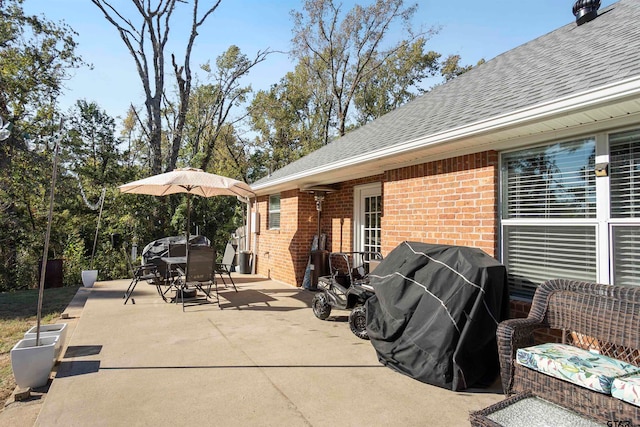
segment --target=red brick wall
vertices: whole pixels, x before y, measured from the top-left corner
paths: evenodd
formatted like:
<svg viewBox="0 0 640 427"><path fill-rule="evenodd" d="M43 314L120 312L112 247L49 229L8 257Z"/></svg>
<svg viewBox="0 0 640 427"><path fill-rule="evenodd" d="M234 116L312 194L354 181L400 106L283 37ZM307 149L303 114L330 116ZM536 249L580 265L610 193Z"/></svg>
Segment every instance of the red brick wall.
<svg viewBox="0 0 640 427"><path fill-rule="evenodd" d="M477 247L495 257L497 246L497 202L499 169L497 152L491 151L447 159L389 171L385 173L383 193L382 243L384 255L403 241L410 240L441 244L448 244Z"/></svg>
<svg viewBox="0 0 640 427"><path fill-rule="evenodd" d="M285 283L301 285L308 258L310 243L317 225L315 203L311 195L293 190L280 193L280 229L268 229L268 196L260 197L254 207L260 214L260 233L256 239L256 244L254 248L257 254L256 261L256 272L261 275L285 282Z"/></svg>
<svg viewBox="0 0 640 427"><path fill-rule="evenodd" d="M382 175L340 183L336 187L337 191L328 194L325 199L321 216L321 232L327 234L327 249L331 251L353 251L353 187L381 181L383 194L382 251L384 256L403 241L408 240L479 247L492 256L496 255L497 234L498 153L490 151L412 166L389 171ZM294 190L281 193L281 230L268 230L268 197L260 197L256 206L262 217L257 250L257 273L301 287L308 258L311 241L317 230L317 212L313 195Z"/></svg>
<svg viewBox="0 0 640 427"><path fill-rule="evenodd" d="M380 182L384 179L383 174L362 179L354 180L342 183L337 187L338 191L328 194L325 203L323 204L322 221L322 233L327 233L327 245L326 249L330 251L352 251L354 234L353 223L354 197L354 187L361 185Z"/></svg>

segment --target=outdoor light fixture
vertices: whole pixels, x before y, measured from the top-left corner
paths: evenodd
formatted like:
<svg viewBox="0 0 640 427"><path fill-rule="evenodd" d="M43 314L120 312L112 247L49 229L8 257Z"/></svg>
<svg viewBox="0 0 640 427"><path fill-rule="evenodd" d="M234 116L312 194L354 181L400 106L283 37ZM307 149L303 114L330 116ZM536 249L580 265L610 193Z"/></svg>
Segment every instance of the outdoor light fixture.
<svg viewBox="0 0 640 427"><path fill-rule="evenodd" d="M604 177L608 176L608 169L609 163L603 162L605 163L597 163L594 170L595 172L595 176L598 177Z"/></svg>
<svg viewBox="0 0 640 427"><path fill-rule="evenodd" d="M314 199L316 204L316 209L318 213L318 238L320 238L321 232L321 228L320 226L321 220L322 204L327 194L336 191L336 189L332 187L328 186L315 186L311 187L307 187L300 190L314 195Z"/></svg>

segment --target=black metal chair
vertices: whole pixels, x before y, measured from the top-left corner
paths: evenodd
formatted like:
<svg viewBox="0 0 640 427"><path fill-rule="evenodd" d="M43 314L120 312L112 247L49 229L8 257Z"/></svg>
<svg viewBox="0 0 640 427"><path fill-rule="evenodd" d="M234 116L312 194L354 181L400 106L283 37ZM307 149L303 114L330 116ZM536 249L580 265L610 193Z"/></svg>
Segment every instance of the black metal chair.
<svg viewBox="0 0 640 427"><path fill-rule="evenodd" d="M235 259L236 253L235 248L231 244L227 244L221 263L216 263L216 274L218 274L222 280L226 289L227 285L223 275L225 275L229 278L236 292L238 291L231 275L231 269L233 265Z"/></svg>
<svg viewBox="0 0 640 427"><path fill-rule="evenodd" d="M185 271L181 272L181 277L177 279L179 283L177 287L176 301L180 298L184 312L185 304L185 295L191 291L195 291L194 299L198 304L203 303L208 303L211 298L211 286L215 287L216 301L219 306L219 299L217 285L215 278L215 270L216 260L215 249L211 247L201 246L190 246L187 255L187 262L185 267ZM199 290L204 296L204 300L196 298Z"/></svg>
<svg viewBox="0 0 640 427"><path fill-rule="evenodd" d="M150 284L155 286L157 291L164 300L167 301L161 288L163 281L163 277L159 272L157 266L153 264L145 264L134 268L131 266L133 273L132 279L124 295L125 300L124 303L126 305L130 298L133 304L135 304L135 299L131 298L131 296L137 285L140 281L145 281Z"/></svg>

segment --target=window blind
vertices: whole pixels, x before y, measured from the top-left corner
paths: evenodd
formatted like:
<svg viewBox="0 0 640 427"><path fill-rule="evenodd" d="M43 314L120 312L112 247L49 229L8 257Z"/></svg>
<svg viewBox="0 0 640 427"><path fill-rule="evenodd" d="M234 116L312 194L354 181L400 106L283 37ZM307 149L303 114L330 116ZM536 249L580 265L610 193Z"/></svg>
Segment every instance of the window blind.
<svg viewBox="0 0 640 427"><path fill-rule="evenodd" d="M594 226L576 226L570 225L548 226L536 226L514 225L504 227L504 233L505 251L504 262L507 267L512 294L522 296L531 297L537 286L547 280L557 278L567 278L579 280L592 281L596 280L596 235Z"/></svg>
<svg viewBox="0 0 640 427"><path fill-rule="evenodd" d="M502 178L503 192L502 211L503 219L550 218L594 218L596 213L595 178L593 171L595 160L595 140L589 139L550 145L503 155Z"/></svg>
<svg viewBox="0 0 640 427"><path fill-rule="evenodd" d="M640 248L638 244L640 240L640 226L613 226L613 247L614 283L620 285L640 285Z"/></svg>
<svg viewBox="0 0 640 427"><path fill-rule="evenodd" d="M611 134L609 141L610 147L610 163L609 167L610 175L610 194L611 216L614 218L640 218L640 130Z"/></svg>

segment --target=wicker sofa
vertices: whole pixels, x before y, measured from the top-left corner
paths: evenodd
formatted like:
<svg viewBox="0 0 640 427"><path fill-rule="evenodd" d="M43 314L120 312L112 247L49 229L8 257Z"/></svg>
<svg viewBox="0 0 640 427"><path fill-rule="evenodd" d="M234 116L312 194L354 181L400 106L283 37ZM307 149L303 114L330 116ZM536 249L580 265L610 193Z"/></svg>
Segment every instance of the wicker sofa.
<svg viewBox="0 0 640 427"><path fill-rule="evenodd" d="M601 354L640 367L640 287L608 285L557 279L543 283L536 291L530 313L526 319L512 319L502 322L497 328L497 338L501 370L501 378L505 394L510 395L527 392L531 392L547 400L575 411L589 418L605 423L619 421L640 425L640 407L623 401L608 394L596 392L516 363L516 353L518 349L541 343L533 337L536 330L547 328L561 330L563 343L582 348L595 350Z"/></svg>

